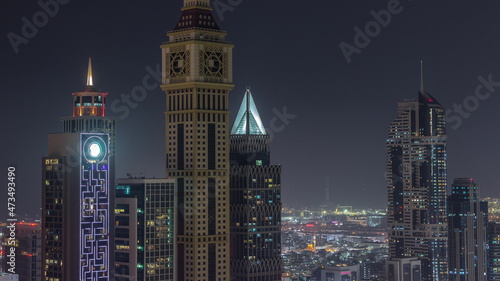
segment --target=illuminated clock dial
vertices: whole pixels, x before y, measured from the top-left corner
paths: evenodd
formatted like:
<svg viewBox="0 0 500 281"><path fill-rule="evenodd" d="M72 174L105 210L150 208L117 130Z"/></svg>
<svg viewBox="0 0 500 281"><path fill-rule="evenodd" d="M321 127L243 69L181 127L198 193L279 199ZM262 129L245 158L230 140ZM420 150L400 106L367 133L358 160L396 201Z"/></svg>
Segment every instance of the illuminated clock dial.
<svg viewBox="0 0 500 281"><path fill-rule="evenodd" d="M99 156L101 153L101 148L99 144L97 143L92 143L89 147L89 152L90 156L95 158Z"/></svg>
<svg viewBox="0 0 500 281"><path fill-rule="evenodd" d="M107 144L106 146L107 141L106 141L100 136L92 136L90 137L84 141L83 148L83 153L86 160L91 163L99 163L104 162L107 156Z"/></svg>

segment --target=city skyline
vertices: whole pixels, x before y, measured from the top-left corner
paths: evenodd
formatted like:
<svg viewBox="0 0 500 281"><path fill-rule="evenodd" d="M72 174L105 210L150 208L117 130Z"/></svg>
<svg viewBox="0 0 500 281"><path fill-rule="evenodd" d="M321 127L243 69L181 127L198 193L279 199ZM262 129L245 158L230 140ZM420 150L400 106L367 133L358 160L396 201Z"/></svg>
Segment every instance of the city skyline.
<svg viewBox="0 0 500 281"><path fill-rule="evenodd" d="M385 208L385 129L396 113L395 102L414 96L418 89L420 60L426 61L426 90L436 95L446 109L454 110L454 104L464 105L484 81L500 81L500 72L497 68L500 56L496 51L500 41L490 35L500 23L497 19L473 13L495 11L496 3L466 4L401 2L402 12L392 14L390 23L347 63L338 45L342 42L353 44L356 26L363 28L374 18L370 11L378 12L387 9L387 3L352 4L338 3L315 4L309 9L297 1L286 2L283 13L275 13L280 3L244 1L222 15L215 10L216 21L230 32L230 41L236 45L235 88L230 95L231 125L236 115L239 101L248 85L260 102L259 108L266 128L275 119L278 125L271 144L275 163L283 165L283 203L319 203L326 179L333 183L330 192L333 203ZM117 145L117 177L124 177L127 172L145 172L153 167L146 177L162 177L163 156L152 152L149 148L162 149L164 140L163 125L164 95L159 88L149 90L142 100L132 100L137 108L127 107L120 96L129 94L137 86L143 86L143 78L149 75L148 85L162 84L153 78L160 56L159 45L179 18L180 2L154 1L146 9L138 10L129 2L123 2L114 14L109 12L113 4L94 2L60 4L58 10L28 43L19 45L19 53L15 53L7 37L10 31L21 35L24 15L31 21L34 14L43 9L35 2L29 4L6 1L1 11L5 24L0 28L2 35L2 77L0 85L4 89L6 108L0 115L12 137L2 139L2 146L10 148L0 162L4 166L15 165L19 171L19 184L26 192L18 192L20 216L37 214L40 199L28 196L39 191L40 157L46 154L47 134L60 131L59 117L70 115L71 96L67 95L85 84L86 57L94 57L94 82L97 87L109 91L109 116L122 117L126 110L112 110L112 104L117 101L115 108L128 108L128 116L119 122L118 138L127 139ZM500 100L493 92L488 99L480 99L478 109L461 118L462 125L457 127L459 113L451 113L450 117L448 183L454 177L469 176L479 180L483 196L498 197L494 166L498 166L500 150L493 145L500 137L498 133L486 130L498 116L495 106ZM313 27L317 29L307 45L291 35L305 32ZM105 29L114 21L122 23L125 29ZM483 87L482 97L497 86L491 83ZM316 168L304 171L303 163L313 163ZM316 13L323 16L319 25L313 24ZM89 20L88 14L103 19L101 23ZM283 112L294 115L282 123ZM33 115L42 122L42 126L34 125ZM431 38L443 46L429 46ZM458 20L466 11L470 11L463 21ZM441 32L431 30L432 26L442 27ZM419 17L422 13L428 17L427 23ZM355 200L360 191L367 196ZM482 140L479 147L474 140L478 137ZM249 24L257 14L260 20ZM260 46L262 41L268 42L265 48ZM355 193L342 192L345 187ZM414 48L403 48L414 43ZM305 104L303 97L311 98ZM485 154L483 147L491 149ZM300 11L296 20L293 15ZM439 17L447 11L446 17Z"/></svg>

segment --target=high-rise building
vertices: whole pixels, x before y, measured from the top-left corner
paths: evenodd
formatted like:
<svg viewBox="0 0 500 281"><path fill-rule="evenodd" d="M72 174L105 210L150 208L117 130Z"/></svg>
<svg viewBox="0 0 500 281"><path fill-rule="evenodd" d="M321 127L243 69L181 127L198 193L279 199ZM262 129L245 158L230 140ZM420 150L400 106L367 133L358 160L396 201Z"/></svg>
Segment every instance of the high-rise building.
<svg viewBox="0 0 500 281"><path fill-rule="evenodd" d="M49 135L49 145L48 156L43 158L42 171L42 280L50 281L73 280L94 280L98 281L111 280L113 272L111 268L114 248L110 242L114 230L110 225L113 221L112 207L113 203L113 181L114 177L113 146L110 136L114 136L114 120L105 116L105 101L106 93L97 92L93 86L91 67L89 61L89 71L86 90L74 94L73 117L63 119L65 133Z"/></svg>
<svg viewBox="0 0 500 281"><path fill-rule="evenodd" d="M450 281L486 281L487 265L487 254L486 256L487 242L486 238L487 224L488 206L487 202L481 201L479 195L479 187L472 179L466 178L456 178L453 183L452 188L452 192L448 199L448 250Z"/></svg>
<svg viewBox="0 0 500 281"><path fill-rule="evenodd" d="M153 280L174 281L174 238L175 180L171 179L131 179L117 179L115 193L115 281L126 281L130 280L143 281Z"/></svg>
<svg viewBox="0 0 500 281"><path fill-rule="evenodd" d="M232 129L230 138L231 155L230 153L231 165L230 192L231 198L231 278L235 281L277 281L281 280L282 263L281 258L281 166L270 164L270 138L263 125L250 90L247 90Z"/></svg>
<svg viewBox="0 0 500 281"><path fill-rule="evenodd" d="M389 258L399 258L418 257L422 262L422 281L440 281L447 280L447 256L446 179L447 175L446 156L446 124L445 111L438 101L425 91L422 81L417 100L406 101L398 103L398 116L389 126L389 135L387 141L387 171L388 193Z"/></svg>
<svg viewBox="0 0 500 281"><path fill-rule="evenodd" d="M174 30L168 33L169 41L162 45L163 78L162 89L166 93L167 109L165 114L166 122L166 177L177 179L178 202L176 232L176 281L201 281L230 280L229 241L229 127L228 94L233 89L232 78L232 45L225 40L226 32L219 29L212 14L209 0L184 0L182 14Z"/></svg>
<svg viewBox="0 0 500 281"><path fill-rule="evenodd" d="M15 234L15 244L9 246L7 239L4 242L5 248L14 247L16 255L15 258L15 271L19 276L19 280L34 281L41 281L42 250L41 239L42 239L40 222L36 221L29 222L24 221L16 223ZM3 269L11 268L7 265L8 259L4 259ZM9 237L8 233L11 230L6 230L4 237Z"/></svg>
<svg viewBox="0 0 500 281"><path fill-rule="evenodd" d="M387 262L386 275L386 281L419 281L423 280L422 277L422 272L421 261L417 258L392 258Z"/></svg>
<svg viewBox="0 0 500 281"><path fill-rule="evenodd" d="M500 280L500 223L496 222L494 223L490 223L488 227L487 235L488 239L488 275L488 281L496 281Z"/></svg>

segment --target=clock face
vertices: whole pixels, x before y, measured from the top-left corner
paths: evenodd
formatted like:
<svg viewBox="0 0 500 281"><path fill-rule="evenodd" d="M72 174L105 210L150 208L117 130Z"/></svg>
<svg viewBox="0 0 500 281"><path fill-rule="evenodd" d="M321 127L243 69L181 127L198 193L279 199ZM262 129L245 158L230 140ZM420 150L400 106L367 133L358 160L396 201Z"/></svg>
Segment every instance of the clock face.
<svg viewBox="0 0 500 281"><path fill-rule="evenodd" d="M107 149L106 142L99 136L92 136L85 141L83 147L83 154L86 160L91 163L100 163L104 161L106 159L107 155Z"/></svg>
<svg viewBox="0 0 500 281"><path fill-rule="evenodd" d="M204 75L220 77L224 77L223 65L224 67L224 57L223 53L215 52L204 52L203 57L204 55Z"/></svg>
<svg viewBox="0 0 500 281"><path fill-rule="evenodd" d="M184 52L176 52L178 53L174 53L170 54L170 75L176 77L174 76L179 76L185 74L186 70L186 53Z"/></svg>
<svg viewBox="0 0 500 281"><path fill-rule="evenodd" d="M99 144L97 143L92 143L89 147L89 153L91 157L98 157L102 152L102 150Z"/></svg>

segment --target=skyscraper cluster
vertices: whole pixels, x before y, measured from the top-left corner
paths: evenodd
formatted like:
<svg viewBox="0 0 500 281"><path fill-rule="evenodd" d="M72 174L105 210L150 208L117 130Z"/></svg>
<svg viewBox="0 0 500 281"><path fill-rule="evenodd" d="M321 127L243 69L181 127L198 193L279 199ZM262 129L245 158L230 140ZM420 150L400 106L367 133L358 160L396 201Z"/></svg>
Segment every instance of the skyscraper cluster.
<svg viewBox="0 0 500 281"><path fill-rule="evenodd" d="M487 252L488 246L488 208L487 203L480 200L478 185L471 178L458 178L453 181L451 195L446 196L447 178L447 140L445 111L435 98L424 90L423 77L417 99L398 103L398 116L389 126L389 136L387 140L387 159L389 246L389 260L387 264L387 277L389 281L407 280L416 281L469 280L487 280L488 264ZM496 251L491 246L491 255Z"/></svg>
<svg viewBox="0 0 500 281"><path fill-rule="evenodd" d="M92 64L89 59L87 83L83 91L73 93L73 108L71 117L63 118L63 133L49 135L48 155L42 159L42 212L41 231L34 231L29 224L23 228L26 240L41 238L41 279L47 281L77 280L116 281L137 280L216 281L280 281L282 271L281 248L281 166L271 164L270 137L263 124L250 89L246 91L232 129L230 125L229 94L233 88L233 45L226 40L227 33L219 28L211 11L209 0L184 0L182 13L174 29L167 33L168 41L161 45L162 71L162 89L166 95L165 130L165 178L150 179L130 174L128 178L115 179L116 131L116 119L106 116L107 93L98 91L94 86ZM398 116L389 126L387 142L388 229L389 255L386 272L388 281L500 280L500 225L488 223L488 205L480 199L479 187L472 178L458 178L453 181L451 194L447 195L447 149L446 112L439 102L424 89L423 78L417 98L398 103ZM318 274L330 278L357 278L360 267L356 266L322 267ZM29 255L33 250L27 248L24 267L31 271L38 270Z"/></svg>
<svg viewBox="0 0 500 281"><path fill-rule="evenodd" d="M75 280L142 280L215 281L232 280L281 281L281 196L280 192L281 172L280 166L270 165L269 137L264 128L251 93L247 91L231 135L229 121L229 92L233 89L232 64L232 46L225 38L227 33L219 29L212 14L209 0L184 0L182 14L174 30L167 33L169 40L162 45L163 81L161 87L167 98L165 118L166 144L165 179L147 179L137 174L124 179L114 179L115 138L115 119L106 116L106 94L96 91L93 81L92 67L90 59L85 90L73 94L73 111L71 117L63 118L63 134L49 135L49 154L43 158L42 189L42 281Z"/></svg>

